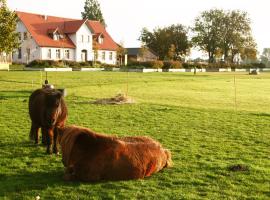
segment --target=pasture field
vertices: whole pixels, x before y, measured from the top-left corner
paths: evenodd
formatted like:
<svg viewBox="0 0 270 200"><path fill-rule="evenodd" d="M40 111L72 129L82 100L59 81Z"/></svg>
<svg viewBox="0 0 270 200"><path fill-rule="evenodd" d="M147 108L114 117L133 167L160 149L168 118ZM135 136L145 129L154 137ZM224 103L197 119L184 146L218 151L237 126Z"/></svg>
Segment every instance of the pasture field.
<svg viewBox="0 0 270 200"><path fill-rule="evenodd" d="M122 136L133 135L147 135L161 142L163 146L171 150L174 166L143 180L89 183L77 182L66 182L62 180L64 168L60 156L46 155L44 145L35 146L29 139L30 120L28 114L28 98L32 91L40 87L45 74L40 72L21 72L0 72L0 199L34 199L39 195L41 199L126 199L247 199L270 199L270 74L264 73L257 76L251 76L246 74L220 73L207 73L194 75L190 73L151 73L147 74L135 73L105 72L49 72L48 77L49 81L59 88L66 88L67 92L66 100L69 110L68 124L74 124L84 126L100 132ZM121 92L126 93L135 100L136 104L118 105L97 105L92 103L95 99L112 97ZM239 164L244 166L248 169L244 171L231 171L230 167Z"/></svg>

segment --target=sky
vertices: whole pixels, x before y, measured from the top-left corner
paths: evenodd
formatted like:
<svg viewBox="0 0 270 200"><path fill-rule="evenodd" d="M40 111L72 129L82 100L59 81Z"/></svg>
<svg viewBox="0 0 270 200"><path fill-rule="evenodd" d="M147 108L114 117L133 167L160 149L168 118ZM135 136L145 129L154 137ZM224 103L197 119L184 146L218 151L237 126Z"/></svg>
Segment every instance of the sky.
<svg viewBox="0 0 270 200"><path fill-rule="evenodd" d="M168 26L174 24L181 24L187 26L192 26L194 23L194 19L203 11L215 8L227 10L231 10L236 9L248 12L251 21L251 25L253 36L255 39L259 52L262 53L263 48L270 48L270 30L269 21L270 19L269 4L267 0L184 0L168 0L164 1L156 0L99 0L104 18L107 25L107 30L114 40L119 43L122 42L125 47L140 47L140 41L138 41L142 28L146 26L151 32L154 28ZM85 0L6 0L10 9L20 11L57 16L77 19L81 19L81 13L83 10ZM193 57L199 56L199 52L193 51Z"/></svg>

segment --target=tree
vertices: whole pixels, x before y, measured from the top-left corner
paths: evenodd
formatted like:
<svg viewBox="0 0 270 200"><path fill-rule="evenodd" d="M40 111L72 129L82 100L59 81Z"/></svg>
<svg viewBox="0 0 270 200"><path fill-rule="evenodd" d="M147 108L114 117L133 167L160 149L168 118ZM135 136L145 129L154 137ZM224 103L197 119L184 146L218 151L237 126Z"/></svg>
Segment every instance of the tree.
<svg viewBox="0 0 270 200"><path fill-rule="evenodd" d="M247 13L240 11L236 10L230 11L225 11L221 9L214 9L207 11L205 11L199 16L195 19L195 24L192 29L195 35L192 39L193 44L198 47L202 50L207 52L209 57L209 62L214 62L218 54L218 52L223 54L225 61L233 62L235 55L239 53L246 53L246 55L250 55L250 50L248 54L246 49L252 50L253 54L257 51L256 48L256 44L253 38L251 33L250 20Z"/></svg>
<svg viewBox="0 0 270 200"><path fill-rule="evenodd" d="M9 10L6 3L6 0L0 0L0 54L6 53L7 54L11 53L14 49L18 48L20 43L19 42L18 38L19 36L17 32L16 34L17 17L16 13L12 11Z"/></svg>
<svg viewBox="0 0 270 200"><path fill-rule="evenodd" d="M222 23L225 14L223 10L216 9L212 9L212 10L202 12L200 16L195 19L195 24L191 31L193 31L195 35L192 39L192 43L196 46L198 46L201 50L206 52L208 53L209 61L210 63L214 62L217 53L220 52L220 43L222 39L222 33L221 31Z"/></svg>
<svg viewBox="0 0 270 200"><path fill-rule="evenodd" d="M157 28L153 30L153 32L148 31L148 29L144 28L142 29L141 34L139 40L145 44L146 46L154 51L158 54L160 59L164 60L165 59L171 59L167 57L169 56L168 55L174 60L179 60L183 56L188 54L191 46L188 40L187 33L187 29L183 26L179 24L177 25L172 25L168 27L162 28ZM174 47L174 52L172 52L172 47Z"/></svg>
<svg viewBox="0 0 270 200"><path fill-rule="evenodd" d="M257 50L257 46L253 38L251 37L247 37L245 41L242 46L241 48L240 46L240 51L239 51L241 55L242 60L246 63L255 62L257 61L257 55L258 51Z"/></svg>
<svg viewBox="0 0 270 200"><path fill-rule="evenodd" d="M95 20L100 22L105 26L106 26L105 21L102 14L99 2L96 0L86 0L85 3L84 8L84 12L81 13L83 19Z"/></svg>
<svg viewBox="0 0 270 200"><path fill-rule="evenodd" d="M252 49L256 48L256 45L253 38L252 37L250 24L250 20L247 13L237 10L232 10L234 11L229 11L225 14L222 25L221 29L223 34L222 37L222 42L221 47L223 51L224 55L224 59L227 60L232 61L234 57L235 54L243 52L243 49L248 48Z"/></svg>
<svg viewBox="0 0 270 200"><path fill-rule="evenodd" d="M118 63L120 67L121 66L125 63L124 62L125 56L127 52L127 51L124 47L124 42L122 41L121 40L119 45L118 43L118 47L116 51Z"/></svg>
<svg viewBox="0 0 270 200"><path fill-rule="evenodd" d="M261 56L261 62L264 63L268 68L270 65L270 48L265 48L264 47L263 52Z"/></svg>

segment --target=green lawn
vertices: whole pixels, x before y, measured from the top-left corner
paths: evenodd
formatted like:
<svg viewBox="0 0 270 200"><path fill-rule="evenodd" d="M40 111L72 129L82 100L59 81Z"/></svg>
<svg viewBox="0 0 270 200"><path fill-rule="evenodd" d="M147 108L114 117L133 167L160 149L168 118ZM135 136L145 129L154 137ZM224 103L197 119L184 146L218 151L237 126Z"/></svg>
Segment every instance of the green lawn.
<svg viewBox="0 0 270 200"><path fill-rule="evenodd" d="M41 78L44 82L45 74L40 72L0 72L0 199L34 199L38 195L43 199L161 199L270 199L270 77L269 73L253 76L241 73L205 73L194 76L190 73L151 73L147 74L137 73L99 72L48 72L49 81L59 88L66 88L68 95L66 99L69 110L68 124L74 124L88 127L96 131L120 136L129 135L147 135L156 139L172 152L174 166L143 180L91 183L73 182L66 182L62 181L63 167L60 156L50 156L45 154L45 147L41 146L36 147L28 138L30 123L28 112L28 97L33 90L40 87ZM110 97L127 92L137 103L130 105L97 105L90 103L97 99ZM240 164L248 167L247 171L231 172L229 166ZM234 77L236 81L236 91L234 85Z"/></svg>

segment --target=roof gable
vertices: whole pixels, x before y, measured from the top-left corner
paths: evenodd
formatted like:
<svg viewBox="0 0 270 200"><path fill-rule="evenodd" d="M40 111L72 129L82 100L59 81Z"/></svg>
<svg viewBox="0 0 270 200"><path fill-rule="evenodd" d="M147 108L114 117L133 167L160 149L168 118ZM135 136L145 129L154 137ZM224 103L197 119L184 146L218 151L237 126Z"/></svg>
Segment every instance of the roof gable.
<svg viewBox="0 0 270 200"><path fill-rule="evenodd" d="M117 51L118 46L107 32L105 28L101 23L97 21L85 20L86 19L81 20L73 19L58 17L22 12L17 11L17 16L25 26L39 46L45 46L67 48L76 48L74 44L69 37L64 37L60 40L54 40L50 37L48 33L52 34L56 31L64 35L75 33L81 28L83 24L86 24L90 31L95 35L103 35L104 39L102 44L97 43L98 49L103 50L112 50Z"/></svg>
<svg viewBox="0 0 270 200"><path fill-rule="evenodd" d="M117 43L113 40L106 30L104 26L98 21L94 21L88 20L87 22L92 30L93 30L94 36L94 38L97 38L101 36L103 37L103 42L102 44L98 43L97 44L98 49L103 50L109 50L116 51L118 47Z"/></svg>

